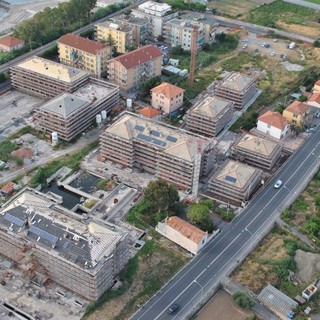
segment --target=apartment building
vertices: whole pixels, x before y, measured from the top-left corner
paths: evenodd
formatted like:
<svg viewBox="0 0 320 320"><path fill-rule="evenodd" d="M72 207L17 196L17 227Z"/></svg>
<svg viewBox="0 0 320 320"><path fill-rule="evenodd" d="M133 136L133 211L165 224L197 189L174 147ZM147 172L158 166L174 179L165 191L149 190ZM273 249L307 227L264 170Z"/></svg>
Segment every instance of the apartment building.
<svg viewBox="0 0 320 320"><path fill-rule="evenodd" d="M91 126L97 115L105 111L105 117L119 102L119 87L107 82L99 80L94 78L90 78L90 81L71 94L69 93L63 93L50 100L37 109L34 115L34 120L35 126L38 130L50 133L57 132L60 140L70 141L74 139L80 134L84 132L87 128Z"/></svg>
<svg viewBox="0 0 320 320"><path fill-rule="evenodd" d="M233 102L227 101L222 99L215 96L207 96L202 100L195 104L192 108L187 111L186 116L186 128L191 131L209 137L214 137L218 135L228 123L232 119L233 113Z"/></svg>
<svg viewBox="0 0 320 320"><path fill-rule="evenodd" d="M82 37L74 34L69 33L62 36L57 42L58 46L59 58L61 63L87 71L94 75L95 77L100 78L102 74L106 72L107 66L107 62L112 56L113 48L104 44L88 39Z"/></svg>
<svg viewBox="0 0 320 320"><path fill-rule="evenodd" d="M234 102L234 108L241 109L253 98L257 91L257 88L255 79L240 73L235 73L233 72L218 84L216 88L215 95L223 99L228 100Z"/></svg>
<svg viewBox="0 0 320 320"><path fill-rule="evenodd" d="M166 82L163 83L156 87L151 90L151 97L152 95L151 103L154 108L159 110L167 114L174 112L180 108L183 104L183 96L185 90L179 87Z"/></svg>
<svg viewBox="0 0 320 320"><path fill-rule="evenodd" d="M238 160L249 164L253 166L267 171L272 170L279 161L281 157L282 148L280 144L276 142L265 139L246 133L242 134L237 141L232 145L231 150L232 157Z"/></svg>
<svg viewBox="0 0 320 320"><path fill-rule="evenodd" d="M305 119L308 114L310 110L311 106L306 103L301 102L297 100L296 100L287 107L283 112L283 116L287 119L288 123L292 124L298 127L303 127Z"/></svg>
<svg viewBox="0 0 320 320"><path fill-rule="evenodd" d="M125 53L128 48L139 44L135 40L134 27L129 25L124 24L120 24L110 21L106 21L99 24L95 25L96 37L97 41L101 42L105 42L115 47L117 53Z"/></svg>
<svg viewBox="0 0 320 320"><path fill-rule="evenodd" d="M208 183L208 194L218 201L234 205L241 205L250 199L257 189L261 186L262 176L262 170L255 168L243 163L230 160L228 160L213 176Z"/></svg>
<svg viewBox="0 0 320 320"><path fill-rule="evenodd" d="M177 129L173 127L141 117L125 111L118 119L101 134L100 139L100 150L102 156L111 161L122 165L129 168L135 167L155 175L157 178L162 179L174 185L183 190L190 189L198 183L200 177L209 173L213 166L215 156L213 147L208 140Z"/></svg>
<svg viewBox="0 0 320 320"><path fill-rule="evenodd" d="M25 271L26 278L34 278L53 281L62 286L89 300L96 300L108 289L114 284L115 278L129 260L128 239L127 232L114 225L107 226L96 219L81 220L72 212L57 204L53 198L40 192L27 188L18 193L0 211L0 253L15 262L18 266L22 266Z"/></svg>
<svg viewBox="0 0 320 320"><path fill-rule="evenodd" d="M132 9L132 15L139 18L146 18L150 21L149 28L149 33L154 37L162 36L164 23L172 19L178 15L178 13L171 13L171 6L165 3L160 3L152 1L148 1L139 5L137 9Z"/></svg>
<svg viewBox="0 0 320 320"><path fill-rule="evenodd" d="M184 20L177 19L173 19L165 23L164 31L164 35L170 43L172 47L181 46L182 50L191 51L191 42L193 29L194 25L198 27L197 38L197 45L199 50L205 42L205 30L203 24L196 21Z"/></svg>
<svg viewBox="0 0 320 320"><path fill-rule="evenodd" d="M145 46L112 59L108 61L108 77L109 81L119 86L121 92L125 94L137 92L141 85L143 83L150 78L161 74L162 58L162 52L157 47L150 45Z"/></svg>
<svg viewBox="0 0 320 320"><path fill-rule="evenodd" d="M73 92L88 81L90 74L87 72L68 66L38 57L34 56L10 68L12 86L18 90L44 98L51 98L63 92Z"/></svg>

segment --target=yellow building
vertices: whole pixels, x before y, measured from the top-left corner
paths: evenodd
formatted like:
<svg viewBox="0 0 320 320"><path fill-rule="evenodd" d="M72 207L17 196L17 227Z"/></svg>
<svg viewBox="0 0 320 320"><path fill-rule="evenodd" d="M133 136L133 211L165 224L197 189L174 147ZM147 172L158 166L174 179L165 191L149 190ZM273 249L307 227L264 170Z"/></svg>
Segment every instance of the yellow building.
<svg viewBox="0 0 320 320"><path fill-rule="evenodd" d="M118 53L125 53L128 48L138 44L135 38L134 33L134 27L121 23L121 24L109 21L106 21L95 26L96 34L96 39L100 42L105 42L109 45L113 45Z"/></svg>
<svg viewBox="0 0 320 320"><path fill-rule="evenodd" d="M304 120L307 114L309 113L310 107L308 104L300 102L301 101L296 100L291 104L283 111L283 115L287 120L289 123L299 127L303 126Z"/></svg>
<svg viewBox="0 0 320 320"><path fill-rule="evenodd" d="M112 53L112 47L107 45L72 34L66 34L57 41L59 54L59 58L61 63L75 67L84 70L91 72L96 77L100 78L102 74L106 71L107 67L107 60L111 59Z"/></svg>

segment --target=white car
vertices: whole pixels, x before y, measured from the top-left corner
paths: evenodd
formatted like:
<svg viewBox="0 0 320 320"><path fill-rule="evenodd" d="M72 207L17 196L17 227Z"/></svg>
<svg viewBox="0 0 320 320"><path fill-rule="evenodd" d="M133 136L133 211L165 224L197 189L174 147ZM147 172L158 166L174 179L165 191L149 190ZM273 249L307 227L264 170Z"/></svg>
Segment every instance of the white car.
<svg viewBox="0 0 320 320"><path fill-rule="evenodd" d="M277 180L277 181L274 186L274 188L276 188L277 189L281 187L282 183L282 181L281 180Z"/></svg>

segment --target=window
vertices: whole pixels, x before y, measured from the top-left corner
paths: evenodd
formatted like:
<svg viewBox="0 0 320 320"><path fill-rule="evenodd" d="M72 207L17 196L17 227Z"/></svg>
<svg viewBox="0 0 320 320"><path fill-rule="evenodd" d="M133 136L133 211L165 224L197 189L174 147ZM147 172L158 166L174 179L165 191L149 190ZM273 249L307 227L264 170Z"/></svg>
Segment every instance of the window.
<svg viewBox="0 0 320 320"><path fill-rule="evenodd" d="M294 113L293 116L295 118L299 117L298 116L298 114Z"/></svg>

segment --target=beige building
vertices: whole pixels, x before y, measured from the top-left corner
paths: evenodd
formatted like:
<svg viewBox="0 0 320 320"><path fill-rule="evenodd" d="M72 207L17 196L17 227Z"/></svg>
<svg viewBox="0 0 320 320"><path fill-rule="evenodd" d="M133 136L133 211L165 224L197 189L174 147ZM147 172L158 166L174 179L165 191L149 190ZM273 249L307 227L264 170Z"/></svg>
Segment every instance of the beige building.
<svg viewBox="0 0 320 320"><path fill-rule="evenodd" d="M247 133L245 133L239 137L239 139L235 142L231 148L232 157L233 157L237 160L244 162L261 169L266 170L272 170L279 161L281 157L282 148L280 144L276 142L258 137Z"/></svg>
<svg viewBox="0 0 320 320"><path fill-rule="evenodd" d="M115 47L117 53L125 53L129 48L133 46L138 45L138 43L135 38L134 27L126 24L120 24L110 21L105 21L95 26L96 33L96 37L97 41L101 42L105 42Z"/></svg>
<svg viewBox="0 0 320 320"><path fill-rule="evenodd" d="M82 37L71 33L63 35L57 42L59 54L59 58L61 63L75 67L80 69L85 70L91 73L96 77L100 78L102 74L106 72L107 68L107 62L112 56L112 46L108 46L104 44L91 40Z"/></svg>
<svg viewBox="0 0 320 320"><path fill-rule="evenodd" d="M240 205L249 200L256 190L261 186L262 176L262 172L261 170L242 163L231 160L228 160L213 176L208 183L208 194L219 201L235 205Z"/></svg>
<svg viewBox="0 0 320 320"><path fill-rule="evenodd" d="M0 53L1 51L6 52L10 52L16 50L22 49L24 46L24 41L21 40L17 38L10 36L6 36L2 38L0 38Z"/></svg>
<svg viewBox="0 0 320 320"><path fill-rule="evenodd" d="M208 140L177 129L173 127L141 117L125 111L120 117L101 134L100 139L100 145L101 155L108 160L129 168L135 167L155 175L158 178L175 185L179 188L185 190L196 186L201 176L206 175L211 171L214 161L214 152L213 147Z"/></svg>
<svg viewBox="0 0 320 320"><path fill-rule="evenodd" d="M145 81L153 77L161 74L162 58L162 53L156 46L148 45L124 54L108 61L108 77L109 81L119 86L122 93L126 94L131 93L135 93Z"/></svg>
<svg viewBox="0 0 320 320"><path fill-rule="evenodd" d="M256 82L255 79L240 73L232 73L219 83L216 88L215 95L223 99L228 100L234 102L234 107L238 109L242 109L254 96L257 92Z"/></svg>
<svg viewBox="0 0 320 320"><path fill-rule="evenodd" d="M215 96L207 96L202 100L197 103L190 109L187 112L185 122L186 120L186 128L191 131L198 133L202 135L210 137L214 137L218 135L223 129L231 119L233 115L233 103L229 101L224 100Z"/></svg>
<svg viewBox="0 0 320 320"><path fill-rule="evenodd" d="M125 231L114 225L107 226L96 219L79 220L74 213L58 204L52 197L32 189L27 188L16 195L0 211L0 253L15 262L18 267L24 268L26 278L40 280L39 287L46 281L51 280L85 298L91 300L96 300L108 289L114 284L115 278L129 260L128 237Z"/></svg>
<svg viewBox="0 0 320 320"><path fill-rule="evenodd" d="M289 123L295 126L299 127L303 127L304 123L306 117L310 111L311 106L306 103L301 102L297 100L292 103L283 111L283 115Z"/></svg>
<svg viewBox="0 0 320 320"><path fill-rule="evenodd" d="M34 118L35 127L39 130L50 133L54 132L58 132L58 138L66 141L70 141L74 139L91 126L97 115L103 113L105 117L119 103L119 88L112 84L94 78L90 78L90 81L71 94L69 93L63 93L48 101L35 111Z"/></svg>
<svg viewBox="0 0 320 320"><path fill-rule="evenodd" d="M181 88L166 82L165 82L152 89L151 90L152 100L151 98L151 103L154 108L159 110L167 114L170 114L180 108L183 104L183 96L185 90Z"/></svg>
<svg viewBox="0 0 320 320"><path fill-rule="evenodd" d="M187 222L176 216L171 216L163 221L158 223L156 227L156 231L167 238L176 243L183 248L195 255L209 242L210 238L207 232L205 232Z"/></svg>
<svg viewBox="0 0 320 320"><path fill-rule="evenodd" d="M84 71L58 63L49 60L34 56L10 68L12 87L24 92L45 98L51 98L63 92L73 92L88 81L90 74Z"/></svg>
<svg viewBox="0 0 320 320"><path fill-rule="evenodd" d="M161 121L161 112L159 110L155 109L150 106L148 106L138 110L138 112L139 114L144 117L158 121Z"/></svg>

